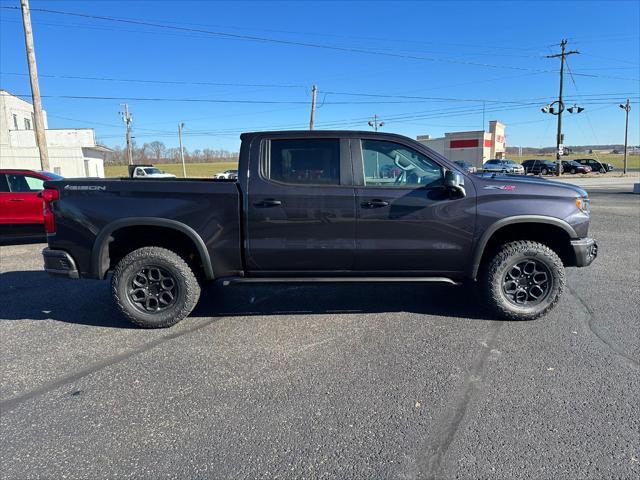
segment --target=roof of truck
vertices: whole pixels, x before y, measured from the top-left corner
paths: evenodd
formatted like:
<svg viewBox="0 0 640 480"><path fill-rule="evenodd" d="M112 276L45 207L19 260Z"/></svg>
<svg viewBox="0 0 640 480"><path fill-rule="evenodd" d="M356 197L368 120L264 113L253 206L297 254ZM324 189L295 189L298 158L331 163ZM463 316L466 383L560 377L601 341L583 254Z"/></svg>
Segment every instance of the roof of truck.
<svg viewBox="0 0 640 480"><path fill-rule="evenodd" d="M312 136L325 137L332 136L349 137L372 136L392 136L406 138L411 138L399 134L387 132L379 132L356 130L277 130L273 131L260 131L246 132L241 134L241 138L248 136L254 136L258 135L265 136L285 136L289 135L302 136Z"/></svg>

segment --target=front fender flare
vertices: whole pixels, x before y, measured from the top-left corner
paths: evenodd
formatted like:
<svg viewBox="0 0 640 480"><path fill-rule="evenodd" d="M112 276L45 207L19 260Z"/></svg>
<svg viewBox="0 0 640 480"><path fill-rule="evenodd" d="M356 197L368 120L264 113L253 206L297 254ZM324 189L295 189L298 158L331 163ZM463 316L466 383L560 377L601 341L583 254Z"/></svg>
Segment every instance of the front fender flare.
<svg viewBox="0 0 640 480"><path fill-rule="evenodd" d="M536 215L520 215L503 218L495 222L488 227L474 246L471 268L468 274L472 280L476 279L480 265L481 259L487 244L494 233L505 226L518 223L537 223L554 225L563 229L568 234L570 239L579 238L573 227L564 220L555 217Z"/></svg>

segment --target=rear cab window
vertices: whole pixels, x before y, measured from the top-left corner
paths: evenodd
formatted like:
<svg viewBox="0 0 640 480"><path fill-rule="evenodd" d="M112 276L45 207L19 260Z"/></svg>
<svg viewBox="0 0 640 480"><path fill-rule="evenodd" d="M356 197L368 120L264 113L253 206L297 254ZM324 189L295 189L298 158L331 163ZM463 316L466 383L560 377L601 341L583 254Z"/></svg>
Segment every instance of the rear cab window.
<svg viewBox="0 0 640 480"><path fill-rule="evenodd" d="M319 138L317 139L272 139L266 142L265 160L263 164L263 174L267 179L282 183L300 185L340 185L340 138Z"/></svg>

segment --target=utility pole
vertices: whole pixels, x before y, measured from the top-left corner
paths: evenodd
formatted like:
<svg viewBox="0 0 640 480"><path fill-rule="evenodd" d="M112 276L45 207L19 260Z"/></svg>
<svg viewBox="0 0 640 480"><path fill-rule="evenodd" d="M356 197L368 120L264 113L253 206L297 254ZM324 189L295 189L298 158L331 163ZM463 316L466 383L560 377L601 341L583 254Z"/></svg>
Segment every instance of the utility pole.
<svg viewBox="0 0 640 480"><path fill-rule="evenodd" d="M133 164L133 158L132 131L132 116L128 109L128 104L124 103L126 104L122 104L124 108L124 112L120 112L123 120L126 126L126 140L127 156L128 164L131 165Z"/></svg>
<svg viewBox="0 0 640 480"><path fill-rule="evenodd" d="M184 123L182 122L178 124L178 126L179 146L180 150L180 156L182 164L183 172L183 178L186 178L186 168L184 158L184 153L182 139L182 131L184 127Z"/></svg>
<svg viewBox="0 0 640 480"><path fill-rule="evenodd" d="M629 98L627 99L625 104L620 104L619 107L625 110L626 114L625 128L624 153L623 173L626 174L628 165L627 163L628 133L628 124L629 112L631 107Z"/></svg>
<svg viewBox="0 0 640 480"><path fill-rule="evenodd" d="M560 73L559 95L558 100L557 127L556 150L556 176L561 176L561 150L563 141L562 128L562 113L564 109L563 98L563 86L564 66L566 57L573 54L579 54L577 50L569 51L564 50L568 41L564 39L560 43L561 49L561 53L547 56L547 58L561 58Z"/></svg>
<svg viewBox="0 0 640 480"><path fill-rule="evenodd" d="M28 0L20 0L24 30L26 51L28 64L34 111L34 124L36 141L39 151L41 170L46 171L50 170L42 106L40 92L35 52Z"/></svg>
<svg viewBox="0 0 640 480"><path fill-rule="evenodd" d="M312 89L312 99L310 117L309 129L313 131L314 125L316 107L317 87L318 86L314 85L313 84Z"/></svg>
<svg viewBox="0 0 640 480"><path fill-rule="evenodd" d="M368 124L369 126L373 127L375 132L377 132L380 127L384 126L384 122L378 120L377 114L374 114L373 120L369 121Z"/></svg>

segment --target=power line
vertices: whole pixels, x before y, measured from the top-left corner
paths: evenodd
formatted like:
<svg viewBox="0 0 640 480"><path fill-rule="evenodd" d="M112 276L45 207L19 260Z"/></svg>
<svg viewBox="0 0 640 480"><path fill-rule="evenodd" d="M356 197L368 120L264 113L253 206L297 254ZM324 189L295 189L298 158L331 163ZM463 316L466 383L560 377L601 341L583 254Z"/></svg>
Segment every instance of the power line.
<svg viewBox="0 0 640 480"><path fill-rule="evenodd" d="M141 20L87 14L39 8L31 10L50 14L61 15L135 25L146 26L177 31L184 31L205 34L220 38L251 41L312 48L370 55L375 55L398 58L435 62L439 62L502 69L529 71L544 73L557 73L551 70L536 69L511 65L482 63L445 58L380 51L355 47L330 45L281 39L252 35L240 34L172 25ZM639 80L634 78L606 76L591 74L575 73L578 75L605 78L612 78L626 80ZM0 6L1 9L16 10L18 7Z"/></svg>
<svg viewBox="0 0 640 480"><path fill-rule="evenodd" d="M172 80L137 79L127 78L104 77L65 75L46 74L39 77L61 79L100 81L131 83L158 84L173 85L190 85L213 86L253 87L266 88L307 88L307 85L297 84L261 84L239 83L227 83L217 82L195 81ZM0 72L0 75L27 76L28 74L16 72Z"/></svg>

